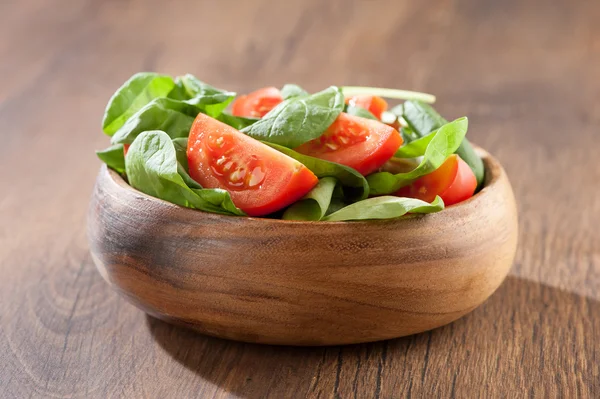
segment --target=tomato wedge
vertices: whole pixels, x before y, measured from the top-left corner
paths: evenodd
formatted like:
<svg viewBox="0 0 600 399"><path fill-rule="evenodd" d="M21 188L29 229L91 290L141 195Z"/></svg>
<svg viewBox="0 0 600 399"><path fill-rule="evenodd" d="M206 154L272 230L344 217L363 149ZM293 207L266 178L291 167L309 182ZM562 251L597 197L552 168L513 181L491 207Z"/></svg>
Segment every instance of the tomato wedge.
<svg viewBox="0 0 600 399"><path fill-rule="evenodd" d="M418 179L410 185L403 187L394 194L398 196L415 198L430 202L438 195L443 199L446 206L458 203L469 198L474 194L477 184L476 178L471 169L458 155L453 154L436 170Z"/></svg>
<svg viewBox="0 0 600 399"><path fill-rule="evenodd" d="M227 190L236 206L251 216L262 216L284 208L307 194L318 182L317 177L301 163L219 121L204 114L199 114L193 123L188 141L187 154L190 176L205 188L219 188Z"/></svg>
<svg viewBox="0 0 600 399"><path fill-rule="evenodd" d="M232 106L232 113L234 116L247 117L254 117L261 118L276 106L284 100L279 89L272 87L266 87L239 97L234 102Z"/></svg>
<svg viewBox="0 0 600 399"><path fill-rule="evenodd" d="M382 97L369 95L356 95L346 99L346 104L353 106L360 107L369 111L375 116L380 120L382 113L388 109L388 104Z"/></svg>
<svg viewBox="0 0 600 399"><path fill-rule="evenodd" d="M382 166L386 161L390 159L401 145L403 141L398 131L391 127L378 121L347 114L342 112L331 126L320 137L302 145L294 150L303 154L338 163L354 168L361 174L366 175L373 172Z"/></svg>

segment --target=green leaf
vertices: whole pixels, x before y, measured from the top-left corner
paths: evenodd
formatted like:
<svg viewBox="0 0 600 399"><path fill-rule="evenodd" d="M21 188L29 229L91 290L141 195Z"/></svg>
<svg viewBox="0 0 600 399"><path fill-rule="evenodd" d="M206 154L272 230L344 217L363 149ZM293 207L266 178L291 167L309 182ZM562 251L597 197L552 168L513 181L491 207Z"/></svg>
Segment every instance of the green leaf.
<svg viewBox="0 0 600 399"><path fill-rule="evenodd" d="M341 198L336 197L334 191L334 195L332 198L328 208L325 215L329 215L340 210L346 206L349 205Z"/></svg>
<svg viewBox="0 0 600 399"><path fill-rule="evenodd" d="M295 97L300 97L307 96L310 94L307 92L299 86L295 84L285 84L281 90L281 94L284 100L286 100Z"/></svg>
<svg viewBox="0 0 600 399"><path fill-rule="evenodd" d="M345 111L348 114L368 119L378 120L379 121L380 120L369 111L365 109L360 107L347 105Z"/></svg>
<svg viewBox="0 0 600 399"><path fill-rule="evenodd" d="M188 140L187 136L182 138L176 138L172 140L176 152L176 156L178 164L178 172L188 187L196 189L201 189L202 187L199 183L192 179L188 171L189 171L187 155L187 146Z"/></svg>
<svg viewBox="0 0 600 399"><path fill-rule="evenodd" d="M251 125L261 119L259 118L251 118L235 116L225 112L222 112L216 119L228 125L233 127L238 130L242 130L242 129Z"/></svg>
<svg viewBox="0 0 600 399"><path fill-rule="evenodd" d="M201 200L205 203L203 207L195 205L195 201L192 205L196 209L208 212L230 215L237 216L247 216L244 212L235 206L228 192L222 189L213 189L201 188L203 189L190 188L197 196Z"/></svg>
<svg viewBox="0 0 600 399"><path fill-rule="evenodd" d="M179 166L175 146L170 137L163 131L148 131L140 134L131 145L126 156L126 171L130 185L136 189L147 194L173 203L178 205L215 213L234 215L244 215L242 211L235 207L227 191L219 189L195 189L188 187L179 173Z"/></svg>
<svg viewBox="0 0 600 399"><path fill-rule="evenodd" d="M421 156L423 156L429 144L434 137L437 132L437 130L425 136L408 142L408 144L404 145L398 149L394 155L394 157L401 158L415 158Z"/></svg>
<svg viewBox="0 0 600 399"><path fill-rule="evenodd" d="M447 122L434 108L427 104L417 101L405 101L403 109L403 117L409 125L418 135L422 137L427 135ZM469 165L475 176L479 187L483 183L485 172L483 162L477 154L468 140L465 138L455 152L464 161Z"/></svg>
<svg viewBox="0 0 600 399"><path fill-rule="evenodd" d="M419 101L406 101L403 105L403 112L402 116L406 121L411 129L420 137L425 136L444 125L444 124L449 123L429 105Z"/></svg>
<svg viewBox="0 0 600 399"><path fill-rule="evenodd" d="M269 146L293 158L303 164L319 178L330 177L335 177L343 187L345 197L350 200L360 200L366 198L369 194L369 187L365 178L358 172L350 167L301 154L288 148L271 143L264 142Z"/></svg>
<svg viewBox="0 0 600 399"><path fill-rule="evenodd" d="M126 171L131 186L149 195L183 206L189 207L195 199L193 193L184 183L177 171L177 161L175 148L170 138L166 133L159 131L148 131L139 135L131 145L126 156Z"/></svg>
<svg viewBox="0 0 600 399"><path fill-rule="evenodd" d="M111 137L132 115L151 101L157 98L165 97L174 87L174 80L169 76L146 72L142 72L134 75L115 92L109 101L106 108L102 124L103 131Z"/></svg>
<svg viewBox="0 0 600 399"><path fill-rule="evenodd" d="M420 138L410 127L401 127L400 132L404 143L407 144Z"/></svg>
<svg viewBox="0 0 600 399"><path fill-rule="evenodd" d="M199 80L191 74L187 74L181 77L181 82L190 99L184 101L188 104L194 105L204 113L214 118L218 117L232 100L236 97L236 93L218 89Z"/></svg>
<svg viewBox="0 0 600 399"><path fill-rule="evenodd" d="M107 166L120 173L125 173L125 164L123 144L117 144L109 147L103 150L97 151L95 152L100 160L107 164Z"/></svg>
<svg viewBox="0 0 600 399"><path fill-rule="evenodd" d="M427 146L420 164L413 170L409 172L394 174L387 172L381 172L372 174L366 177L370 188L371 195L383 195L393 193L403 186L408 185L416 179L427 174L432 172L441 166L448 157L455 152L464 138L468 127L468 121L465 116L447 124L438 129Z"/></svg>
<svg viewBox="0 0 600 399"><path fill-rule="evenodd" d="M182 137L187 137L194 119L199 112L195 106L179 101L167 98L158 98L149 103L133 115L114 135L111 140L111 143L116 144L122 143L127 144L132 143L136 136L145 131L158 130L166 132L171 138Z"/></svg>
<svg viewBox="0 0 600 399"><path fill-rule="evenodd" d="M282 219L289 220L295 220L318 221L324 217L331 203L333 193L337 183L336 179L332 177L323 177L319 182L305 197L291 205L284 213Z"/></svg>
<svg viewBox="0 0 600 399"><path fill-rule="evenodd" d="M335 120L342 111L344 106L344 97L339 88L333 86L327 89L309 96L291 98L281 103L269 112L263 118L252 125L243 129L243 132L256 139L292 148L297 147L320 136Z"/></svg>
<svg viewBox="0 0 600 399"><path fill-rule="evenodd" d="M183 84L182 78L179 76L175 78L174 85L173 89L171 90L167 96L167 97L175 100L182 101L189 100L191 97L187 92Z"/></svg>
<svg viewBox="0 0 600 399"><path fill-rule="evenodd" d="M442 199L438 195L431 204L421 200L409 198L390 196L381 196L360 201L347 206L325 217L323 220L328 221L362 220L371 219L387 219L400 217L408 213L419 213L424 214L438 212L444 209L444 204Z"/></svg>
<svg viewBox="0 0 600 399"><path fill-rule="evenodd" d="M187 171L188 167L187 152L188 137L181 137L173 139L172 140L176 153L176 159Z"/></svg>
<svg viewBox="0 0 600 399"><path fill-rule="evenodd" d="M401 137L402 135L404 145L410 143L415 140L419 139L421 136L416 133L411 127L407 126L402 126L400 129ZM389 113L397 117L400 122L403 118L403 111L404 109L403 104L399 104L392 108Z"/></svg>

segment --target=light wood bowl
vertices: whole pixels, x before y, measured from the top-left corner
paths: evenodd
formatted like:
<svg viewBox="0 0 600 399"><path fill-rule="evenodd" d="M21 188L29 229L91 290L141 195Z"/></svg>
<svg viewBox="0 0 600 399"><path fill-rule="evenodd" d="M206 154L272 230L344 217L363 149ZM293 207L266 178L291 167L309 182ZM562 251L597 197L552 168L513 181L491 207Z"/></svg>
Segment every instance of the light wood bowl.
<svg viewBox="0 0 600 399"><path fill-rule="evenodd" d="M498 288L512 265L517 245L517 214L511 186L502 167L493 157L482 151L487 173L485 187L471 199L434 214L391 220L351 222L301 222L218 215L184 208L146 195L130 187L119 175L103 166L99 173L89 209L88 233L92 257L103 278L132 303L154 317L191 328L208 335L256 343L303 345L349 344L394 338L428 330L450 323L476 308Z"/></svg>

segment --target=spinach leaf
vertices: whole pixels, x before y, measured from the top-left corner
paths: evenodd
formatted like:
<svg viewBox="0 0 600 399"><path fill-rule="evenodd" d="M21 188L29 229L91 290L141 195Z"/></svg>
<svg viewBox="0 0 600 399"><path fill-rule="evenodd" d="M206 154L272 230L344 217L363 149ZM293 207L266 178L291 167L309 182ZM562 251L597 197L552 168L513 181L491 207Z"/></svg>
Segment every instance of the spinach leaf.
<svg viewBox="0 0 600 399"><path fill-rule="evenodd" d="M147 194L173 203L178 205L215 213L234 215L244 215L242 211L235 207L227 191L219 189L195 189L188 187L178 171L178 161L175 146L170 137L163 131L147 131L140 134L131 145L126 156L126 171L130 185L136 189Z"/></svg>
<svg viewBox="0 0 600 399"><path fill-rule="evenodd" d="M214 118L220 115L227 106L235 97L236 93L218 89L199 80L191 74L187 74L180 78L181 83L187 94L190 98L184 101L188 104L194 105L204 113Z"/></svg>
<svg viewBox="0 0 600 399"><path fill-rule="evenodd" d="M420 163L414 170L404 173L392 174L388 172L381 172L372 174L366 177L370 188L371 195L381 195L393 193L401 187L409 184L416 179L437 169L451 154L455 152L464 138L468 127L468 121L465 116L447 124L438 129L427 146Z"/></svg>
<svg viewBox="0 0 600 399"><path fill-rule="evenodd" d="M444 204L442 199L438 195L431 204L421 200L409 198L390 196L381 196L360 201L347 206L325 217L323 220L328 221L362 220L369 219L387 219L400 217L408 213L431 213L438 212L444 209Z"/></svg>
<svg viewBox="0 0 600 399"><path fill-rule="evenodd" d="M334 190L334 194L332 198L328 208L325 215L329 215L340 210L348 205L350 205L343 200L343 197L336 196L335 192Z"/></svg>
<svg viewBox="0 0 600 399"><path fill-rule="evenodd" d="M188 136L192 124L199 110L196 107L183 102L167 98L159 98L152 101L134 114L114 135L111 140L111 143L116 144L122 143L127 144L132 143L135 138L142 132L152 130L160 130L165 132L172 138Z"/></svg>
<svg viewBox="0 0 600 399"><path fill-rule="evenodd" d="M240 130L253 124L261 118L251 118L235 116L230 114L226 112L222 112L216 119L228 125L233 127L238 130Z"/></svg>
<svg viewBox="0 0 600 399"><path fill-rule="evenodd" d="M174 82L174 86L167 96L169 98L176 100L182 101L189 100L191 97L187 92L183 84L182 78L179 76L175 78Z"/></svg>
<svg viewBox="0 0 600 399"><path fill-rule="evenodd" d="M285 84L281 90L281 94L284 100L286 100L295 97L300 97L307 96L310 94L307 92L299 86L295 84Z"/></svg>
<svg viewBox="0 0 600 399"><path fill-rule="evenodd" d="M176 153L176 159L187 171L188 167L187 152L188 137L181 137L179 138L171 139Z"/></svg>
<svg viewBox="0 0 600 399"><path fill-rule="evenodd" d="M264 142L269 146L295 159L304 165L315 174L318 178L331 177L335 177L343 187L345 197L350 200L360 200L366 198L369 194L369 187L365 178L358 172L350 167L301 154L288 148L271 143Z"/></svg>
<svg viewBox="0 0 600 399"><path fill-rule="evenodd" d="M107 164L107 166L120 173L125 173L125 164L123 144L117 144L111 146L104 150L96 151L98 158L102 161Z"/></svg>
<svg viewBox="0 0 600 399"><path fill-rule="evenodd" d="M177 164L178 162L177 168L178 172L188 187L201 190L202 186L190 177L188 170L189 171L187 155L187 146L188 140L187 136L182 138L176 138L172 140L176 152Z"/></svg>
<svg viewBox="0 0 600 399"><path fill-rule="evenodd" d="M412 130L420 137L422 137L432 132L448 122L429 105L419 101L406 101L403 105L402 117L406 120Z"/></svg>
<svg viewBox="0 0 600 399"><path fill-rule="evenodd" d="M344 97L339 88L333 86L325 90L305 97L294 97L284 101L273 109L257 122L243 129L243 132L256 139L292 148L297 147L320 136L335 120L342 111L344 106Z"/></svg>
<svg viewBox="0 0 600 399"><path fill-rule="evenodd" d="M405 145L421 137L421 136L416 133L411 127L407 126L403 126L400 128L400 132L403 139L403 142ZM398 104L388 112L398 118L399 121L404 119L403 116L403 112L404 108L403 104ZM405 125L405 122L400 124Z"/></svg>
<svg viewBox="0 0 600 399"><path fill-rule="evenodd" d="M378 120L379 121L380 120L369 111L361 107L347 105L344 112L345 112L349 114L368 119Z"/></svg>
<svg viewBox="0 0 600 399"><path fill-rule="evenodd" d="M283 214L282 219L287 220L295 220L318 221L324 217L330 205L333 193L337 183L336 179L332 177L323 177L319 182L310 192L301 199L290 206Z"/></svg>
<svg viewBox="0 0 600 399"><path fill-rule="evenodd" d="M400 130L400 133L403 139L403 143L407 144L420 138L410 127L406 127L402 126Z"/></svg>
<svg viewBox="0 0 600 399"><path fill-rule="evenodd" d="M135 74L116 91L108 102L104 115L102 126L103 130L107 135L111 136L137 111L154 99L164 97L171 91L174 86L174 80L169 76L146 72Z"/></svg>
<svg viewBox="0 0 600 399"><path fill-rule="evenodd" d="M394 155L394 157L401 158L417 158L415 157L423 156L429 144L434 137L437 132L437 128L436 130L429 134L425 136L410 141L406 144L399 148Z"/></svg>
<svg viewBox="0 0 600 399"><path fill-rule="evenodd" d="M421 137L425 136L448 122L429 105L419 101L405 101L403 109L403 117L412 129ZM470 142L465 138L455 152L467 163L475 175L479 187L484 179L485 170L482 159L477 155Z"/></svg>
<svg viewBox="0 0 600 399"><path fill-rule="evenodd" d="M399 131L403 139L404 146L405 145L421 137L421 136L416 133L410 126L406 126L406 122L403 117L403 111L404 109L403 104L398 104L389 111L386 112L396 117L402 126Z"/></svg>

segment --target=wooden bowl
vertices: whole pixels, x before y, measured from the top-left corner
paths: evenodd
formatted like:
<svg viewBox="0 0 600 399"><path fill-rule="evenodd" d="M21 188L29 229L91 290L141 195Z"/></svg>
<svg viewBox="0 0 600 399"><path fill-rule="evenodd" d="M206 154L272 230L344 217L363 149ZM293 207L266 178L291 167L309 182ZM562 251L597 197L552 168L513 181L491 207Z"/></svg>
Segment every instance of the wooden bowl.
<svg viewBox="0 0 600 399"><path fill-rule="evenodd" d="M487 173L485 187L472 198L438 213L393 220L349 222L302 222L218 215L184 208L146 195L130 187L119 175L103 166L99 173L89 209L88 232L92 257L103 278L132 303L154 317L191 328L208 335L256 343L300 345L322 345L345 344L382 340L422 332L450 323L476 308L498 288L512 266L517 242L517 215L511 186L500 164L488 154L482 151Z"/></svg>

